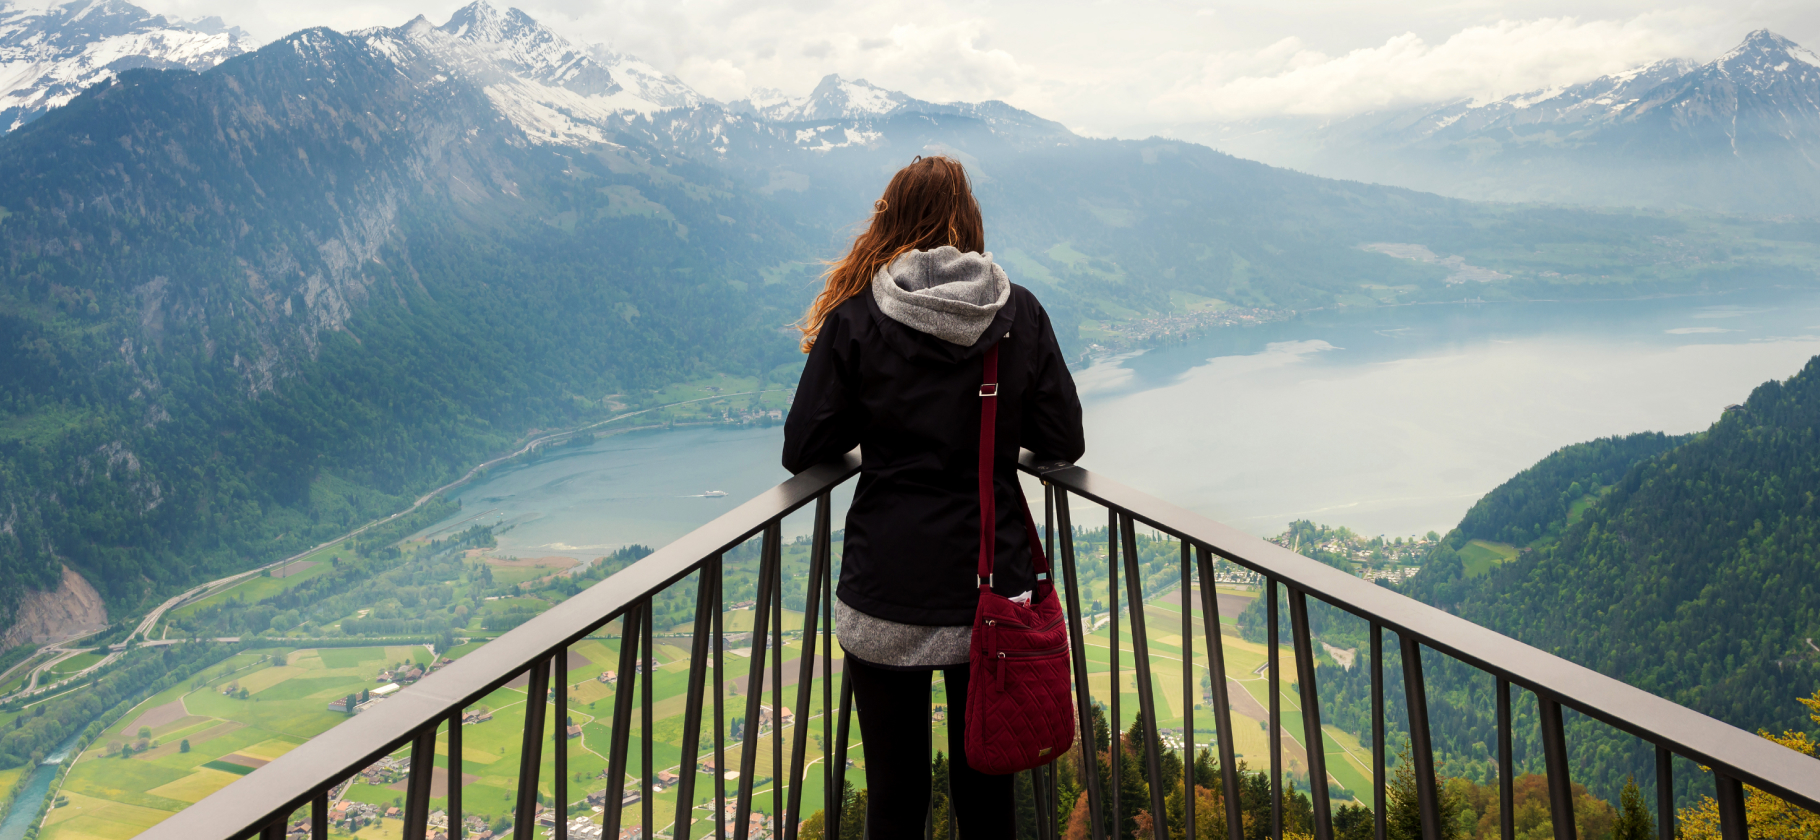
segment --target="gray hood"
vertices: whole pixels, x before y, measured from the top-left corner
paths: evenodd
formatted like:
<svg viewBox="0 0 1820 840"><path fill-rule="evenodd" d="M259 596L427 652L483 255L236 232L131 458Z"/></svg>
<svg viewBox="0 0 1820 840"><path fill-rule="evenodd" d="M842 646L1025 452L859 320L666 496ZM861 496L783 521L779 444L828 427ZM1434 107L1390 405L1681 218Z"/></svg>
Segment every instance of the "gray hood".
<svg viewBox="0 0 1820 840"><path fill-rule="evenodd" d="M1009 299L1011 285L1005 272L992 261L991 253L962 252L953 246L943 246L932 250L907 252L881 270L870 285L879 309L888 317L915 330L961 346L973 346Z"/></svg>

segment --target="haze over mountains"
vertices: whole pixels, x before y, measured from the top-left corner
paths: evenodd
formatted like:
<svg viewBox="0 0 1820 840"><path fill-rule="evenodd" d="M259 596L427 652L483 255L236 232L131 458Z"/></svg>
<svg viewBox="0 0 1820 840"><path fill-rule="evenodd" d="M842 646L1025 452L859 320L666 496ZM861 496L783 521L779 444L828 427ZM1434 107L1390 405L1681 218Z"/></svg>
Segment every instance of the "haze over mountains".
<svg viewBox="0 0 1820 840"><path fill-rule="evenodd" d="M1187 331L1227 306L1287 310L1469 299L1566 298L1726 289L1811 278L1776 238L1807 234L1677 217L1493 206L1279 170L1178 140L1092 140L1002 102L938 104L831 75L804 98L765 94L723 106L638 59L568 41L524 14L479 2L438 25L426 19L351 33L306 29L240 56L230 38L193 69L136 68L92 58L113 33L81 41L82 20L118 5L79 3L30 18L43 34L20 39L33 69L7 90L50 103L55 80L86 66L104 80L0 138L0 623L59 585L66 565L96 586L118 617L210 576L279 558L388 513L538 430L576 425L672 383L722 372L794 382L795 319L812 293L819 260L837 252L889 174L918 154L949 153L969 164L988 219L989 246L1017 279L1040 293L1070 354L1119 345L1157 324ZM134 26L206 36L148 16Z"/></svg>
<svg viewBox="0 0 1820 840"><path fill-rule="evenodd" d="M1737 48L1705 64L1685 59L1662 61L1563 88L1531 91L1488 102L1458 101L1362 114L1330 121L1279 118L1226 127L1217 145L1234 153L1329 176L1388 183L1473 199L1702 208L1749 214L1813 214L1820 211L1820 55L1765 29L1750 33Z"/></svg>

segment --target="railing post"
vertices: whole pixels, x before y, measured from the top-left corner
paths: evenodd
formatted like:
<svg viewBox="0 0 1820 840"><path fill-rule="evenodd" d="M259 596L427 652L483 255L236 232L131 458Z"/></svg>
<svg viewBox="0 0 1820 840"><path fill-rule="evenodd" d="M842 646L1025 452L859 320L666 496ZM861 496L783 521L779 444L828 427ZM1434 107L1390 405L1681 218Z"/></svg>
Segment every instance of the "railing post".
<svg viewBox="0 0 1820 840"><path fill-rule="evenodd" d="M1414 764L1423 840L1442 840L1440 809L1429 726L1424 677L1421 663L1420 644L1415 637L1406 633L1399 633Z"/></svg>
<svg viewBox="0 0 1820 840"><path fill-rule="evenodd" d="M329 814L328 789L320 791L312 798L311 811L311 834L312 840L328 840L329 830ZM460 834L451 834L452 840L460 840Z"/></svg>
<svg viewBox="0 0 1820 840"><path fill-rule="evenodd" d="M541 750L550 675L548 658L541 657L532 663L528 673L526 709L521 750L521 760L513 826L515 840L533 840L535 833L535 819L541 763Z"/></svg>
<svg viewBox="0 0 1820 840"><path fill-rule="evenodd" d="M1168 838L1165 796L1161 774L1159 729L1157 720L1153 684L1151 680L1145 607L1142 588L1143 580L1138 563L1135 534L1132 519L1125 515L1121 521L1125 553L1124 557L1128 598L1131 614L1134 657L1140 709L1145 724L1139 735L1145 740L1144 747L1153 835L1159 840Z"/></svg>
<svg viewBox="0 0 1820 840"><path fill-rule="evenodd" d="M1122 691L1122 677L1119 665L1120 654L1119 613L1119 547L1120 540L1117 513L1109 508L1107 540L1110 659L1109 734L1109 763L1112 835L1123 838L1121 790L1123 751L1123 729L1119 712L1119 704Z"/></svg>
<svg viewBox="0 0 1820 840"><path fill-rule="evenodd" d="M569 690L567 660L569 647L565 646L556 652L552 658L554 697L554 714L557 725L552 727L553 773L553 783L555 822L553 829L553 840L568 840L567 812L568 800L568 729L570 725L567 700Z"/></svg>
<svg viewBox="0 0 1820 840"><path fill-rule="evenodd" d="M1577 830L1575 825L1573 796L1566 750L1562 710L1558 702L1545 696L1537 695L1554 831L1557 840L1575 840Z"/></svg>
<svg viewBox="0 0 1820 840"><path fill-rule="evenodd" d="M1230 707L1230 699L1226 675L1217 596L1217 579L1213 570L1210 549L1199 546L1198 561L1204 630L1208 648L1211 697L1219 750L1223 801L1226 818L1228 840L1243 840L1244 834L1242 807Z"/></svg>
<svg viewBox="0 0 1820 840"><path fill-rule="evenodd" d="M1091 724L1091 698L1084 645L1084 616L1081 610L1070 512L1065 491L1055 487L1056 508L1060 545L1059 555L1067 601L1071 662L1073 673L1080 739L1080 763L1083 787L1088 793L1092 840L1105 840L1105 825L1102 814L1101 790L1097 761L1098 756Z"/></svg>
<svg viewBox="0 0 1820 840"><path fill-rule="evenodd" d="M831 818L838 805L830 805L830 795L838 800L840 793L834 782L834 769L828 759L833 743L833 662L832 651L836 643L832 614L832 602L835 596L832 565L831 530L823 547L828 557L823 569L822 628L823 673L822 686L823 750L823 774L824 824ZM838 840L838 834L830 833L828 837Z"/></svg>
<svg viewBox="0 0 1820 840"><path fill-rule="evenodd" d="M1713 773L1716 786L1716 797L1720 819L1721 834L1724 840L1746 840L1749 836L1747 815L1744 804L1744 794L1741 781L1716 768Z"/></svg>
<svg viewBox="0 0 1820 840"><path fill-rule="evenodd" d="M639 601L622 615L617 677L614 692L612 733L609 749L604 809L603 836L618 839L623 821L626 770L633 702L637 681L637 652L643 612L649 607L649 601Z"/></svg>
<svg viewBox="0 0 1820 840"><path fill-rule="evenodd" d="M1674 805L1672 778L1672 753L1665 747L1658 745L1655 750L1656 766L1657 808L1657 830L1658 840L1674 840L1676 813Z"/></svg>
<svg viewBox="0 0 1820 840"><path fill-rule="evenodd" d="M674 833L686 838L691 825L695 794L696 766L701 726L702 704L713 618L720 608L719 579L710 577L708 566L704 566L697 579L697 597L691 643L690 667L688 678L681 758L682 762Z"/></svg>
<svg viewBox="0 0 1820 840"><path fill-rule="evenodd" d="M639 681L641 705L641 803L642 833L645 840L652 840L655 832L654 787L654 754L653 687L655 671L655 662L653 652L654 612L648 600L647 608L641 611L643 629L640 637L644 679Z"/></svg>
<svg viewBox="0 0 1820 840"><path fill-rule="evenodd" d="M713 701L714 737L714 771L715 809L713 814L714 836L717 840L725 840L725 820L726 800L724 784L725 778L724 685L724 586L723 567L724 555L717 554L708 564L706 573L712 576L715 595L715 608L713 619L712 639L715 675Z"/></svg>
<svg viewBox="0 0 1820 840"><path fill-rule="evenodd" d="M1268 667L1270 770L1272 837L1281 840L1284 826L1284 802L1282 748L1282 729L1280 705L1280 678L1278 585L1274 578L1267 577L1267 661Z"/></svg>
<svg viewBox="0 0 1820 840"><path fill-rule="evenodd" d="M1515 840L1514 820L1514 765L1512 739L1513 727L1509 682L1501 677L1496 680L1496 703L1499 757L1500 813L1500 840Z"/></svg>
<svg viewBox="0 0 1820 840"><path fill-rule="evenodd" d="M457 706L448 717L447 760L447 801L448 837L452 840L462 840L464 832L461 822L463 777L462 746L463 708Z"/></svg>
<svg viewBox="0 0 1820 840"><path fill-rule="evenodd" d="M813 696L813 682L820 604L825 566L828 562L828 540L830 533L830 498L825 493L816 504L809 573L809 590L804 604L802 652L800 658L790 770L788 808L778 816L785 823L780 827L783 840L796 840L803 816L801 812L808 731L811 726L808 713ZM781 710L774 718L774 731L781 731ZM774 755L773 768L780 763ZM781 686L775 693L781 695Z"/></svg>
<svg viewBox="0 0 1820 840"><path fill-rule="evenodd" d="M1386 739L1383 663L1382 626L1372 621L1370 629L1371 681L1373 760L1373 840L1386 840L1387 826L1386 816L1387 806Z"/></svg>
<svg viewBox="0 0 1820 840"><path fill-rule="evenodd" d="M1180 541L1180 554L1181 580L1178 601L1182 614L1181 636L1182 640L1184 721L1183 730L1185 754L1183 762L1184 834L1191 838L1195 836L1195 795L1194 768L1196 755L1194 711L1198 698L1194 688L1195 663L1193 652L1193 620L1194 606L1192 594L1193 564L1190 545L1185 538Z"/></svg>
<svg viewBox="0 0 1820 840"><path fill-rule="evenodd" d="M402 833L405 840L425 840L427 833L427 819L433 779L436 727L432 725L417 735L413 741L410 755L405 808Z"/></svg>
<svg viewBox="0 0 1820 840"><path fill-rule="evenodd" d="M1316 681L1316 672L1305 592L1292 586L1289 592L1293 641L1295 651L1312 808L1313 832L1316 840L1332 840L1331 803L1328 795L1324 743Z"/></svg>
<svg viewBox="0 0 1820 840"><path fill-rule="evenodd" d="M776 566L780 557L780 526L774 521L763 530L760 566L758 574L751 651L751 663L746 676L747 695L734 830L736 840L748 840L753 780L756 763L757 734L768 644L766 629L769 622Z"/></svg>
<svg viewBox="0 0 1820 840"><path fill-rule="evenodd" d="M774 655L770 659L771 672L772 740L772 838L779 835L779 824L785 815L784 780L778 775L783 768L784 752L782 733L782 663L784 652L781 553L781 530L776 551L778 558L774 566L772 618L772 643Z"/></svg>

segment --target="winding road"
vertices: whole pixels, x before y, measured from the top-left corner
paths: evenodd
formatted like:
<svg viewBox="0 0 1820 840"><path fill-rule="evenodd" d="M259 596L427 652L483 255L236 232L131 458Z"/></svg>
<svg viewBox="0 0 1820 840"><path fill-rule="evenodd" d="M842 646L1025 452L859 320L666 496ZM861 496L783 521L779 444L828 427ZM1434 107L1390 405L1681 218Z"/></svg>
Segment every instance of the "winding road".
<svg viewBox="0 0 1820 840"><path fill-rule="evenodd" d="M198 585L168 599L147 613L125 640L107 646L108 652L102 659L78 672L64 676L54 682L38 685L41 676L60 662L94 649L74 644L99 632L99 628L49 643L38 653L0 674L0 683L9 678L13 672L47 652L57 654L34 667L19 691L0 697L0 703L46 694L73 683L119 659L135 639L142 640L142 646L162 646L190 640L186 639L150 639L149 635L168 611L206 597L261 573L296 561L316 551L342 543L374 527L391 522L416 511L435 497L468 483L486 469L526 454L542 444L600 427L617 421L666 408L693 403L791 390L785 387L717 395L675 402L624 413L597 422L534 437L516 450L481 463L458 479L422 495L407 508L383 518L371 521L336 538L274 562ZM238 642L238 637L215 639L211 641Z"/></svg>

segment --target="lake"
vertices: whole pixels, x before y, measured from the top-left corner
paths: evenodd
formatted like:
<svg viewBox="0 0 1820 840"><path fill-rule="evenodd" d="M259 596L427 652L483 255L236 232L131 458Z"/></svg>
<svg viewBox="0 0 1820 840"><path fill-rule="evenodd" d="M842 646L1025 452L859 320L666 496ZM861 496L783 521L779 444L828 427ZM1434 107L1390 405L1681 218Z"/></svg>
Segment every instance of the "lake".
<svg viewBox="0 0 1820 840"><path fill-rule="evenodd" d="M1557 448L1593 438L1648 430L1682 434L1704 428L1763 381L1790 377L1820 351L1820 292L1787 291L1610 302L1427 305L1304 314L1288 322L1226 330L1184 344L1097 362L1076 374L1085 406L1089 451L1082 466L1260 536L1304 518L1369 534L1408 535L1451 528L1477 498ZM436 530L477 521L510 527L499 538L506 554L593 557L630 543L664 545L788 476L778 463L782 429L744 427L627 433L501 469L458 492L464 510ZM788 530L807 532L806 514Z"/></svg>

